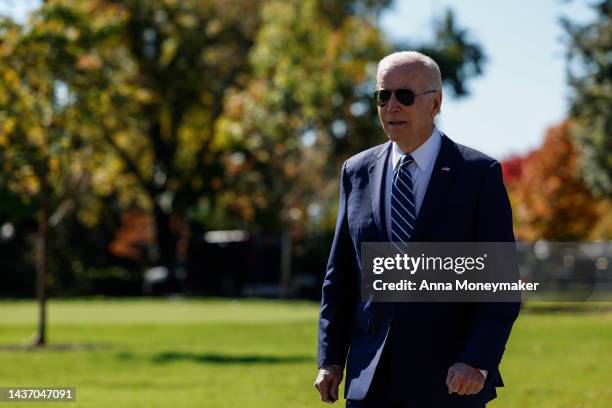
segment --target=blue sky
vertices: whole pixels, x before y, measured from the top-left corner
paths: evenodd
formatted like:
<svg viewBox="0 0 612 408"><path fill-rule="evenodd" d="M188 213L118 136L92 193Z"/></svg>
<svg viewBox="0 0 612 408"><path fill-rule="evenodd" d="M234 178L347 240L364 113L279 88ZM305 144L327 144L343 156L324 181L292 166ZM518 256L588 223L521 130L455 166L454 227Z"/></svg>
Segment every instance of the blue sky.
<svg viewBox="0 0 612 408"><path fill-rule="evenodd" d="M394 5L381 16L382 28L391 39L417 42L430 39L433 33L433 18L440 18L448 7L455 11L458 25L469 30L471 37L482 45L488 58L483 77L470 81L471 96L460 100L445 97L438 123L440 128L453 139L501 159L513 153L522 153L539 145L547 128L561 121L566 115L569 93L565 73L565 46L559 19L563 14L575 21L586 21L594 17L585 0L566 1L562 0L512 0L396 0ZM0 0L0 13L9 13L22 21L29 9L39 4L39 0Z"/></svg>

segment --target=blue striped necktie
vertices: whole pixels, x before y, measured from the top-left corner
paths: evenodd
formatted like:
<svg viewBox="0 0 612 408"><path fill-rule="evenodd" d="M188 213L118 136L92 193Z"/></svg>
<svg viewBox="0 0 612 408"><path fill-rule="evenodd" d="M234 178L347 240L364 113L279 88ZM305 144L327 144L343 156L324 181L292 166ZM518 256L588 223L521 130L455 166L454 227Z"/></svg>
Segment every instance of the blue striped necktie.
<svg viewBox="0 0 612 408"><path fill-rule="evenodd" d="M397 243L411 241L415 223L416 215L415 201L413 191L413 185L411 175L408 169L408 165L414 161L411 155L404 154L401 158L394 174L391 196L391 240L396 248L402 253L406 247Z"/></svg>

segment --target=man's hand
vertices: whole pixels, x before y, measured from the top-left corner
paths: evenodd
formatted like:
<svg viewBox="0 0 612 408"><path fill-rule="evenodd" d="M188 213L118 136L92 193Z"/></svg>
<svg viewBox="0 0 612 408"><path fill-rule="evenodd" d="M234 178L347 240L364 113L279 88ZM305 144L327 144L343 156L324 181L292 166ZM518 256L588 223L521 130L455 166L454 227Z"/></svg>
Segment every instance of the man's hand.
<svg viewBox="0 0 612 408"><path fill-rule="evenodd" d="M342 367L334 365L324 366L320 368L314 386L320 392L321 401L332 403L338 400L338 389L343 377L343 371Z"/></svg>
<svg viewBox="0 0 612 408"><path fill-rule="evenodd" d="M477 369L465 363L455 363L449 368L446 380L446 384L450 394L454 392L460 395L470 395L478 393L483 388L485 380L485 376Z"/></svg>

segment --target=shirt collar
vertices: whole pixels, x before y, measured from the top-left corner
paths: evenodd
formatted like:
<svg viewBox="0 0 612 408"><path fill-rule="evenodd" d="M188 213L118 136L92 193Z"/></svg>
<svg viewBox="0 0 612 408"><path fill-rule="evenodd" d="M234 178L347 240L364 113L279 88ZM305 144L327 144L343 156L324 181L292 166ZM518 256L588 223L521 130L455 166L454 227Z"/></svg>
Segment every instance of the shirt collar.
<svg viewBox="0 0 612 408"><path fill-rule="evenodd" d="M410 154L420 170L424 171L435 158L439 149L441 142L441 137L435 125L432 132L432 133L428 139ZM393 142L392 159L393 167L394 171L398 163L404 153L397 143Z"/></svg>

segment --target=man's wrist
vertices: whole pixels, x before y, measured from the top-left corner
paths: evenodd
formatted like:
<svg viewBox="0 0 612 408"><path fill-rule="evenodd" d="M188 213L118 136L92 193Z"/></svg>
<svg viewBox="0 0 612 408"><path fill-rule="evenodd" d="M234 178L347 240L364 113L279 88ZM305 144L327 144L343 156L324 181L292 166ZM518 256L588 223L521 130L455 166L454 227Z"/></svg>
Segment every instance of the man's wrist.
<svg viewBox="0 0 612 408"><path fill-rule="evenodd" d="M468 362L470 360L460 359L459 358L458 362L465 364L473 368L478 370L484 377L486 381L486 379L488 375L488 370L479 368L478 367L476 364Z"/></svg>
<svg viewBox="0 0 612 408"><path fill-rule="evenodd" d="M343 367L339 365L331 364L327 364L325 365L321 365L323 366L319 367L319 370L325 369L331 371L336 371L343 372Z"/></svg>

